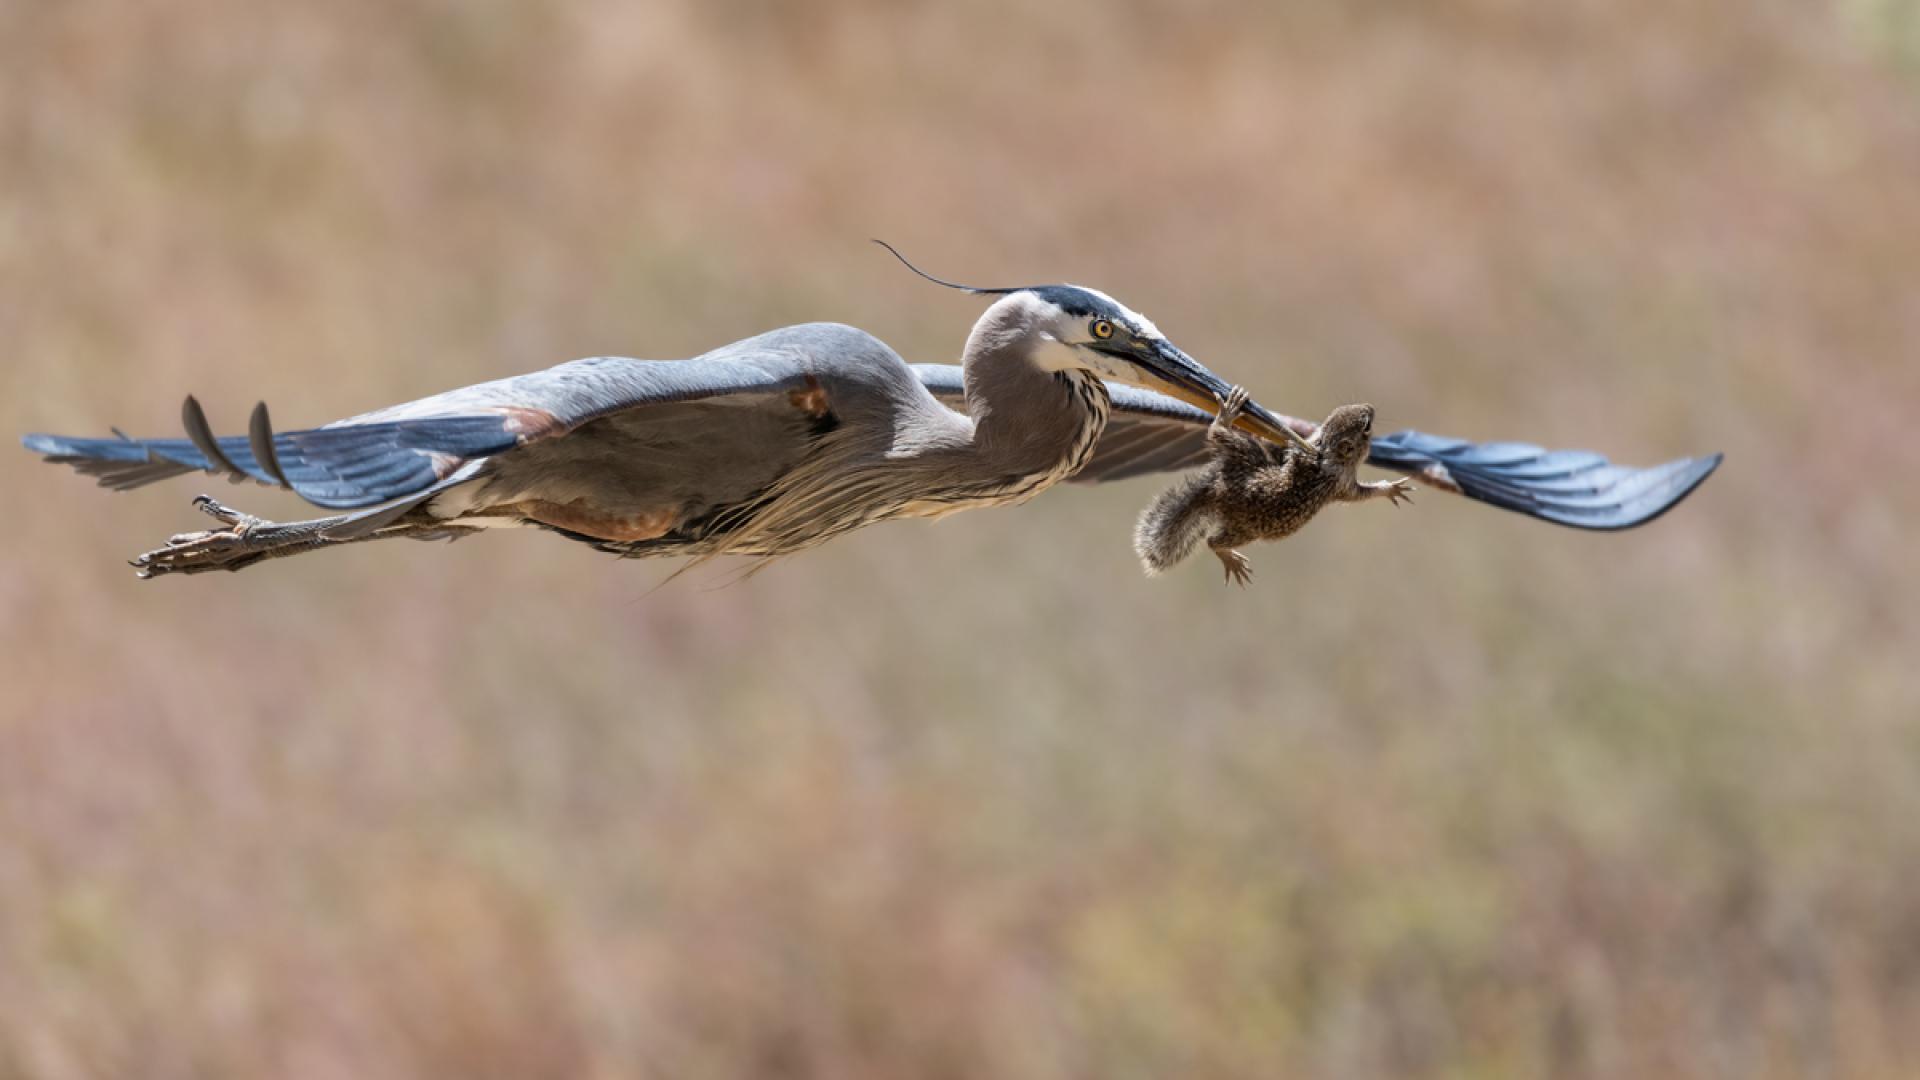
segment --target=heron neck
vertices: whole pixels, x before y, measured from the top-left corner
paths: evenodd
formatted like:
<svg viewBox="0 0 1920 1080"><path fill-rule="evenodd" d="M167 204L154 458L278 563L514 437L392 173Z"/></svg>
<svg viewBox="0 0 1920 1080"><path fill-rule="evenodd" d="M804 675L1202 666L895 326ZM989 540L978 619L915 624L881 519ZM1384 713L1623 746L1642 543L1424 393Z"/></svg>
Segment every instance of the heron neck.
<svg viewBox="0 0 1920 1080"><path fill-rule="evenodd" d="M968 411L974 425L972 449L997 474L1027 476L1058 473L1053 480L1070 474L1082 465L1105 426L1110 402L1104 384L1088 371L1054 372L1043 369L1017 348L1005 347L973 353L963 358L963 375Z"/></svg>

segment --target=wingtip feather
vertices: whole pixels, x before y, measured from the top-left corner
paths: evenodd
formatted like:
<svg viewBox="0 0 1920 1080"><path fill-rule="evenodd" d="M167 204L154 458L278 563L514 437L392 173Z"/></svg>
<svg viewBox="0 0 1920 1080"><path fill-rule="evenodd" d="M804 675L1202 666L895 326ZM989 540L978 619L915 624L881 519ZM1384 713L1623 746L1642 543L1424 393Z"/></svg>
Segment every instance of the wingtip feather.
<svg viewBox="0 0 1920 1080"><path fill-rule="evenodd" d="M292 489L293 485L289 481L280 463L274 444L270 417L266 402L260 401L256 405L249 419L248 439L256 464L284 489Z"/></svg>

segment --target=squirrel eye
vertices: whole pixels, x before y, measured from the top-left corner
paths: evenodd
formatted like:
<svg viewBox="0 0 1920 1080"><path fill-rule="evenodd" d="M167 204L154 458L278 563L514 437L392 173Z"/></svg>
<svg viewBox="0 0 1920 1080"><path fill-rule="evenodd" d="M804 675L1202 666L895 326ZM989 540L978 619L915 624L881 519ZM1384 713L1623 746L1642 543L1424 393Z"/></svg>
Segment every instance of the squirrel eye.
<svg viewBox="0 0 1920 1080"><path fill-rule="evenodd" d="M1103 340L1110 339L1113 334L1113 325L1106 319L1096 319L1090 325L1090 330L1094 337Z"/></svg>

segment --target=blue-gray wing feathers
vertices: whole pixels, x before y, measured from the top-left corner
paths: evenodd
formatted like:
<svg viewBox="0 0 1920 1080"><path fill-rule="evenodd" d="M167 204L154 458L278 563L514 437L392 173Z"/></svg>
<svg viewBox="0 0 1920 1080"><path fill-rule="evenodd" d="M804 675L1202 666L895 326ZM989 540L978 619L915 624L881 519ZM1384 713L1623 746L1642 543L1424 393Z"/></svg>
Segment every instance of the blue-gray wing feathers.
<svg viewBox="0 0 1920 1080"><path fill-rule="evenodd" d="M495 415L430 418L286 432L270 436L275 463L289 488L316 505L332 508L357 508L376 504L430 487L461 460L496 453L515 444L517 436L506 429L507 418ZM23 439L24 446L53 463L68 464L109 488L125 490L197 470L223 474L237 481L248 480L277 485L280 481L257 457L250 436L228 436L214 440L218 454L210 455L192 439L82 438L32 433Z"/></svg>
<svg viewBox="0 0 1920 1080"><path fill-rule="evenodd" d="M692 360L663 362L604 357L582 359L533 373L470 386L311 429L277 433L267 430L264 409L257 410L250 435L215 437L192 397L182 410L188 438L90 438L30 433L22 439L26 449L95 477L102 486L125 490L198 470L287 488L316 505L337 509L362 508L426 492L469 462L571 432L597 418L632 408L805 388L815 371L827 372L838 362L861 366L889 358L904 380L904 366L882 345L860 330L834 324L806 324L744 340Z"/></svg>
<svg viewBox="0 0 1920 1080"><path fill-rule="evenodd" d="M1451 488L1479 501L1557 523L1585 529L1616 530L1647 523L1667 511L1698 487L1720 465L1722 454L1676 459L1653 467L1635 468L1614 465L1601 455L1587 451L1549 450L1526 444L1507 442L1478 444L1406 430L1375 438L1368 463L1412 474L1442 488Z"/></svg>

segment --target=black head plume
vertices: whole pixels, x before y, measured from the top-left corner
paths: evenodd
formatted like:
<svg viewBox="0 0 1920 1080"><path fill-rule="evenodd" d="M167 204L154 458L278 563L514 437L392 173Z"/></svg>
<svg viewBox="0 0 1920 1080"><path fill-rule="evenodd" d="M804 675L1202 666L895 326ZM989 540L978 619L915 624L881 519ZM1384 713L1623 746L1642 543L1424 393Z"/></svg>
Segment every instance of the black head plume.
<svg viewBox="0 0 1920 1080"><path fill-rule="evenodd" d="M1073 315L1092 318L1103 318L1137 331L1140 327L1134 315L1105 295L1077 286L1063 284L1008 287L984 287L961 284L938 278L921 270L885 241L874 239L874 243L884 248L916 275L941 286L978 295L1006 295L1022 292L1029 292Z"/></svg>
<svg viewBox="0 0 1920 1080"><path fill-rule="evenodd" d="M966 285L944 280L922 271L891 245L884 241L876 238L871 241L884 248L912 272L924 279L944 287L980 295L1005 295L1021 291L1023 287L1012 287L992 288Z"/></svg>

